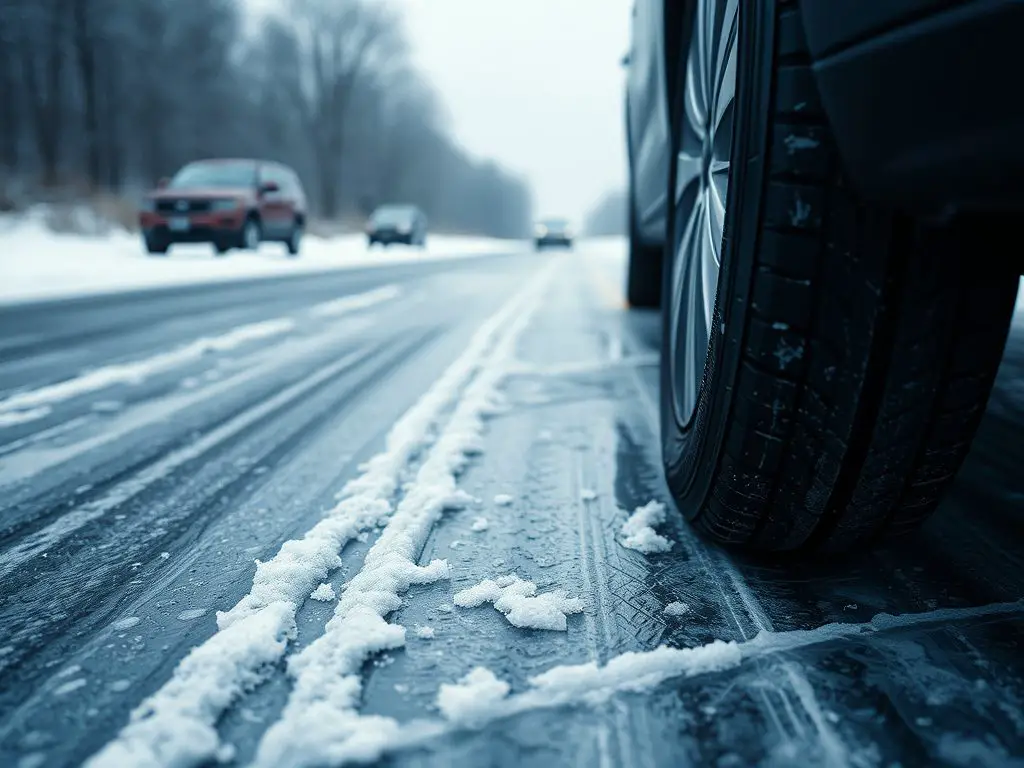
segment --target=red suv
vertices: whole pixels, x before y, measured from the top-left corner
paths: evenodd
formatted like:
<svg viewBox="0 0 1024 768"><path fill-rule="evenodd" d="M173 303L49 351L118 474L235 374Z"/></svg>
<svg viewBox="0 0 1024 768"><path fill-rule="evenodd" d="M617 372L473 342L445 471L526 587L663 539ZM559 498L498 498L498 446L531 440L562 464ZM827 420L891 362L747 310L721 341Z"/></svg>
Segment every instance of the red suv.
<svg viewBox="0 0 1024 768"><path fill-rule="evenodd" d="M255 250L261 241L283 242L292 256L298 254L306 216L306 198L298 177L293 170L279 163L241 159L200 160L187 164L171 179L161 181L157 189L147 195L141 207L140 223L147 251L152 254L164 254L173 243L209 242L220 255L232 248Z"/></svg>

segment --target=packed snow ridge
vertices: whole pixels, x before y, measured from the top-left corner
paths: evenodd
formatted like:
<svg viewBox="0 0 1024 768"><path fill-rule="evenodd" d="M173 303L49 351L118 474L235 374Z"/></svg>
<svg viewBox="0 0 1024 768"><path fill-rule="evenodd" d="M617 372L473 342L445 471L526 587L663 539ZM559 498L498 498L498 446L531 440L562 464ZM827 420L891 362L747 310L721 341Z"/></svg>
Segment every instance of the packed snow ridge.
<svg viewBox="0 0 1024 768"><path fill-rule="evenodd" d="M413 584L426 584L450 577L448 562L437 559L422 567L416 562L433 528L446 510L459 509L474 500L457 487L457 476L471 456L481 452L485 418L499 411L504 403L499 388L514 360L515 344L533 314L557 263L552 263L511 300L501 315L501 331L473 377L382 533L366 555L362 568L349 582L321 636L289 660L288 670L295 684L279 720L266 731L257 749L253 768L276 768L284 764L297 768L364 759L372 755L401 728L395 720L359 714L363 666L375 653L405 646L406 628L387 621L387 616L402 606L402 597Z"/></svg>
<svg viewBox="0 0 1024 768"><path fill-rule="evenodd" d="M652 501L647 504L636 509L623 525L621 531L621 542L622 546L647 554L668 552L672 547L673 543L653 529L666 521L666 510L665 505L657 501Z"/></svg>
<svg viewBox="0 0 1024 768"><path fill-rule="evenodd" d="M361 572L349 583L324 636L295 658L296 691L271 737L261 749L263 765L316 765L326 747L348 739L361 685L358 670L372 653L404 639L404 628L390 626L382 617L400 605L400 595L409 585L447 576L447 564L440 560L422 569L413 562L440 510L462 499L455 486L454 474L471 448L478 447L483 419L496 394L495 388L502 375L501 365L552 273L548 268L512 298L478 330L463 353L389 432L384 450L372 458L344 488L340 502L300 539L287 541L270 561L257 563L251 591L229 611L217 613L218 632L183 658L168 682L133 711L130 722L117 737L86 763L87 768L191 767L216 760L222 749L217 727L220 717L242 694L262 682L284 656L296 633L296 610L342 562L339 553L351 541L387 522L380 539L369 552ZM445 413L457 402L456 408L413 486L395 511L393 501L410 460L428 446ZM274 758L276 745L290 751L296 743L302 746L286 760Z"/></svg>
<svg viewBox="0 0 1024 768"><path fill-rule="evenodd" d="M458 592L454 597L455 606L466 608L473 608L491 602L495 609L504 614L509 623L520 628L559 631L567 631L567 616L584 612L584 603L578 598L569 598L561 591L539 594L536 586L533 582L521 579L513 573L493 580L485 580L472 587Z"/></svg>

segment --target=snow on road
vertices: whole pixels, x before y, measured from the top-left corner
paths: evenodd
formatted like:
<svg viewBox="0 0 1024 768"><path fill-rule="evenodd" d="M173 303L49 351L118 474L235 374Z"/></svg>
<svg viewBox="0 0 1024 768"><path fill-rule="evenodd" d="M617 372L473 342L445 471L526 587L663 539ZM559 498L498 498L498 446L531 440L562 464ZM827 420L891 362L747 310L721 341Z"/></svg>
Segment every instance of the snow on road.
<svg viewBox="0 0 1024 768"><path fill-rule="evenodd" d="M389 739L400 726L395 719L360 714L363 666L377 651L404 646L407 632L403 626L389 623L386 617L402 605L402 596L412 584L425 584L449 577L449 563L439 559L421 567L416 562L433 527L445 510L462 506L470 499L458 489L456 476L470 456L479 452L485 417L501 408L500 386L515 364L515 344L533 315L558 263L552 263L507 304L495 343L461 398L378 540L368 552L361 570L350 580L324 633L289 661L289 670L295 685L280 719L268 729L259 745L254 764L258 768L313 766L336 762L350 753L355 759Z"/></svg>
<svg viewBox="0 0 1024 768"><path fill-rule="evenodd" d="M60 382L35 389L19 392L0 399L0 429L46 417L56 403L117 385L136 385L144 382L147 378L193 362L210 354L227 352L249 343L279 336L294 331L298 325L294 317L281 317L275 319L239 326L217 336L203 337L175 349L138 360L101 367ZM391 285L363 293L345 297L310 308L310 314L316 317L334 317L368 308L395 298L400 292L398 286Z"/></svg>
<svg viewBox="0 0 1024 768"><path fill-rule="evenodd" d="M222 258L214 257L208 245L185 245L172 247L169 257L146 256L139 236L119 229L97 236L57 234L47 229L38 213L16 218L0 217L0 299L2 303L67 297L166 286L288 276L303 273L439 259L458 258L522 250L522 242L479 237L430 235L427 250L398 246L370 251L362 233L325 238L308 235L304 238L301 256L289 259L282 244L264 243L256 253L234 251Z"/></svg>
<svg viewBox="0 0 1024 768"><path fill-rule="evenodd" d="M289 752L287 764L299 764L299 755L317 756L326 745L342 743L351 735L350 725L366 726L357 711L361 663L378 648L404 643L405 628L388 624L384 617L401 603L400 595L411 583L446 576L447 564L440 560L422 569L414 562L426 534L444 509L459 498L454 474L478 443L484 417L495 404L496 389L512 359L513 348L556 264L518 292L480 328L465 351L390 431L385 447L344 490L340 503L302 538L286 542L270 562L257 562L252 591L227 612L218 613L218 631L181 661L168 682L139 706L119 736L88 761L89 768L196 765L225 756L216 726L221 716L236 699L259 682L284 655L296 632L295 619L298 608L341 563L340 552L348 542L386 522L385 529L367 556L362 570L350 581L324 634L292 661L297 686L280 722L268 733L260 753L263 764L280 765L272 756ZM393 510L392 502L411 458L429 444L433 432L451 405L455 408L402 502Z"/></svg>

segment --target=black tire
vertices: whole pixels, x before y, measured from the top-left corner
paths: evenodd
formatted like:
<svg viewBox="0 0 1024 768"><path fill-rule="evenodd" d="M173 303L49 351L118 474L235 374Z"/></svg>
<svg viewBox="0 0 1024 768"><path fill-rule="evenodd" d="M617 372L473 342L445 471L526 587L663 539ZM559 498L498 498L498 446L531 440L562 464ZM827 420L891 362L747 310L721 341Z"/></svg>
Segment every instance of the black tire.
<svg viewBox="0 0 1024 768"><path fill-rule="evenodd" d="M636 218L636 213L631 190L629 202L629 245L626 298L629 305L634 308L656 308L661 306L663 261L663 246L646 244L640 238Z"/></svg>
<svg viewBox="0 0 1024 768"><path fill-rule="evenodd" d="M735 127L722 260L709 349L692 422L680 424L669 371L676 361L669 341L673 246L667 247L661 406L663 452L668 482L680 510L698 529L718 541L762 552L841 551L916 527L934 509L965 456L987 402L1012 317L1019 277L991 261L981 270L963 257L1001 251L990 245L1009 234L999 221L973 219L932 227L862 205L844 183L814 85L795 1L757 0L741 6ZM668 243L673 244L683 213L672 211ZM803 140L804 151L789 152L793 136Z"/></svg>
<svg viewBox="0 0 1024 768"><path fill-rule="evenodd" d="M289 237L285 243L289 256L296 257L300 254L301 248L301 242L304 232L302 221L297 221L293 224L293 228Z"/></svg>
<svg viewBox="0 0 1024 768"><path fill-rule="evenodd" d="M214 242L213 245L215 255L219 256L223 256L227 254L231 249L231 245L225 242Z"/></svg>
<svg viewBox="0 0 1024 768"><path fill-rule="evenodd" d="M144 236L144 243L147 253L153 256L162 256L167 254L170 246L169 242L165 239L154 236Z"/></svg>

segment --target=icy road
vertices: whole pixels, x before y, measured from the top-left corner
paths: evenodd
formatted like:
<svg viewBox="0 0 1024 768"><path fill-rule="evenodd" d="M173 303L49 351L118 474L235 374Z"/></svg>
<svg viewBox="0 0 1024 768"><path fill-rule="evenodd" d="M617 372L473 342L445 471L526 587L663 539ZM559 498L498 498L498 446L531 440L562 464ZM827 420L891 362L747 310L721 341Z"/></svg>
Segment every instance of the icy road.
<svg viewBox="0 0 1024 768"><path fill-rule="evenodd" d="M0 765L14 767L165 768L222 764L282 768L376 762L393 766L915 766L1024 765L1024 439L1024 328L1014 331L992 403L972 454L946 504L921 534L852 560L774 567L724 554L696 539L679 520L662 487L657 440L657 318L622 306L622 247L582 245L573 254L514 253L210 285L193 285L0 308Z"/></svg>

